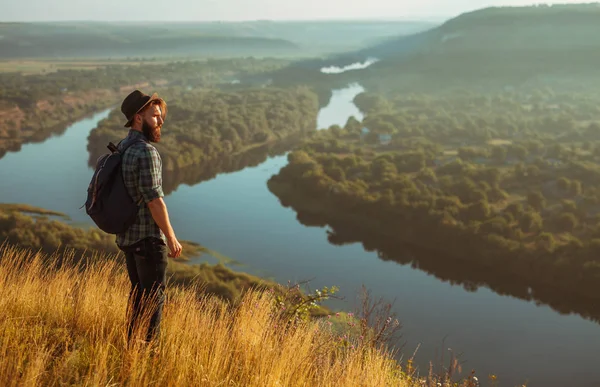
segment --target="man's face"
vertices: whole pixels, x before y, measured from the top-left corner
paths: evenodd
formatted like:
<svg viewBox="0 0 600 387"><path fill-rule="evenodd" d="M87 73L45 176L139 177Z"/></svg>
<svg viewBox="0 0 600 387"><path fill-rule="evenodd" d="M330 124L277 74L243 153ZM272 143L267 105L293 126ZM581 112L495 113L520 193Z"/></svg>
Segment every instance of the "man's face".
<svg viewBox="0 0 600 387"><path fill-rule="evenodd" d="M149 141L154 142L159 142L161 135L161 128L163 123L161 107L158 105L151 106L141 114L142 122L142 131Z"/></svg>

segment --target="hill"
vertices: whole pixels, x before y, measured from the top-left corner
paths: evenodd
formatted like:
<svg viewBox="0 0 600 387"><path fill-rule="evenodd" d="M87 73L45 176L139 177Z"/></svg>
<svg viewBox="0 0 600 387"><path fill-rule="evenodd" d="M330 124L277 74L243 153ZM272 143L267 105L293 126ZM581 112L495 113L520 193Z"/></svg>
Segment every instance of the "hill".
<svg viewBox="0 0 600 387"><path fill-rule="evenodd" d="M125 22L65 22L43 23L0 23L0 59L20 58L117 57L143 56L147 57L176 56L180 57L225 55L230 56L284 55L288 56L322 52L355 49L386 37L412 33L427 27L430 23L410 22L374 22L368 21L346 22L279 22L258 21L254 22L141 23Z"/></svg>
<svg viewBox="0 0 600 387"><path fill-rule="evenodd" d="M409 46L413 48L409 53L451 53L459 51L495 52L505 50L515 51L520 50L551 50L555 51L578 48L594 49L600 46L599 34L600 30L600 7L596 4L566 4L552 6L546 5L518 7L491 7L462 14L433 29L409 36L398 37L359 51L364 56L372 56L379 55L383 58L391 58L405 54ZM413 44L418 41L419 45Z"/></svg>
<svg viewBox="0 0 600 387"><path fill-rule="evenodd" d="M380 88L390 87L399 77L403 83L398 86L438 88L451 82L492 81L504 85L545 77L551 78L557 75L568 81L577 78L593 76L600 65L600 8L597 4L570 4L564 5L516 7L492 7L462 14L434 28L411 35L390 38L378 44L362 49L331 57L327 61L315 60L296 62L295 67L317 69L331 62L341 66L376 57L379 61L358 73L362 80L367 79L371 83L362 85ZM356 81L356 72L339 74L338 78Z"/></svg>
<svg viewBox="0 0 600 387"><path fill-rule="evenodd" d="M127 273L114 260L102 258L82 267L49 266L43 261L49 257L5 246L0 251L0 289L4 296L0 304L5 312L0 319L0 379L4 386L31 384L59 384L180 385L208 386L223 383L253 386L278 385L298 386L313 385L349 385L358 382L365 386L441 386L437 376L418 377L408 361L406 368L401 368L384 346L379 345L366 320L346 316L332 324L332 319L304 320L290 319L274 292L252 289L244 293L240 303L230 304L213 297L198 295L193 289L170 287L159 340L153 349L137 343L128 347L123 336L129 287ZM461 387L475 385L470 379L460 383Z"/></svg>
<svg viewBox="0 0 600 387"><path fill-rule="evenodd" d="M161 56L236 55L251 55L289 53L299 50L297 45L284 39L202 33L191 29L171 29L158 26L126 26L92 23L2 23L0 27L0 59L17 58L111 57L124 57L141 56L154 57Z"/></svg>

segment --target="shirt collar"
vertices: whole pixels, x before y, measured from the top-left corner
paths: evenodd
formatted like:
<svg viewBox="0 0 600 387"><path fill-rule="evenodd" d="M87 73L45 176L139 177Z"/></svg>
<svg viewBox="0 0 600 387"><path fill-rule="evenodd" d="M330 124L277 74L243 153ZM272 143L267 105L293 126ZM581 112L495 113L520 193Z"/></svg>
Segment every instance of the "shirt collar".
<svg viewBox="0 0 600 387"><path fill-rule="evenodd" d="M136 130L130 129L126 138L119 142L118 146L116 147L120 150L122 150L126 144L127 144L133 141L138 141L136 140L141 139L146 142L147 142L146 136L141 132Z"/></svg>
<svg viewBox="0 0 600 387"><path fill-rule="evenodd" d="M128 138L133 139L131 140L141 138L145 140L147 140L146 139L145 135L141 132L133 129L130 129L128 134Z"/></svg>

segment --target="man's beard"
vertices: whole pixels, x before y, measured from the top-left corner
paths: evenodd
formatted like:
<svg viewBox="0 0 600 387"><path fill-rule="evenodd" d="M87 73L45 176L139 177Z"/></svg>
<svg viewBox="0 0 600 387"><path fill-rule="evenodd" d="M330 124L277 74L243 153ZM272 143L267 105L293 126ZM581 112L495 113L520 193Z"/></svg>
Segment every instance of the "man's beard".
<svg viewBox="0 0 600 387"><path fill-rule="evenodd" d="M146 138L151 142L159 142L160 140L161 135L160 126L158 126L154 128L144 120L142 126L142 131Z"/></svg>

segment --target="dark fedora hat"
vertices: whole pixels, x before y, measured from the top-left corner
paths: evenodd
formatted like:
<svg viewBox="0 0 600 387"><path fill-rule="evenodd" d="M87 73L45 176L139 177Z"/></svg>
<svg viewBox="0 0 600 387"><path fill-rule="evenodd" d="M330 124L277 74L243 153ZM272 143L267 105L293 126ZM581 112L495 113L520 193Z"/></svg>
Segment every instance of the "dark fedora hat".
<svg viewBox="0 0 600 387"><path fill-rule="evenodd" d="M166 103L160 98L159 98L157 93L153 93L152 95L147 95L139 90L133 90L123 101L121 107L121 112L126 116L127 120L125 127L131 127L134 115L142 110L149 104L153 101L160 101L163 108L162 114L164 119L166 112Z"/></svg>

